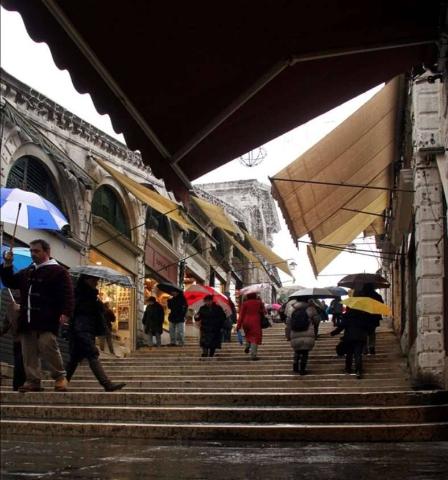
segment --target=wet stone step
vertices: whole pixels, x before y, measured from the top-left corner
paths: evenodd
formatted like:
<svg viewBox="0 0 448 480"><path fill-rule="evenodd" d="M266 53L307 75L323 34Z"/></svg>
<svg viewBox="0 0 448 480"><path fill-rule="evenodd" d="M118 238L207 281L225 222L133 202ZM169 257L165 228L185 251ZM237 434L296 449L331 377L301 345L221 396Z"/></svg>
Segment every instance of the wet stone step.
<svg viewBox="0 0 448 480"><path fill-rule="evenodd" d="M438 422L448 418L448 405L436 406L365 407L337 408L336 407L324 408L314 407L310 408L284 407L209 407L205 408L193 407L143 407L83 406L1 405L2 419L50 419L98 421L155 422L205 422L216 423L220 422L253 423L337 423L358 422L381 423L385 422L406 423Z"/></svg>
<svg viewBox="0 0 448 480"><path fill-rule="evenodd" d="M190 405L195 405L270 406L396 406L405 405L442 405L448 403L448 391L432 391L416 392L402 389L397 391L365 392L307 392L285 393L280 392L266 393L259 392L241 393L226 392L218 393L187 393L151 392L145 393L120 391L112 393L107 393L103 391L93 392L75 392L59 393L51 391L21 394L16 392L1 392L0 397L0 404L4 403L66 405L74 404L117 405L166 405Z"/></svg>
<svg viewBox="0 0 448 480"><path fill-rule="evenodd" d="M168 438L174 440L188 439L199 440L212 440L218 438L222 440L292 441L324 441L341 442L348 441L352 442L367 441L416 441L443 440L447 438L448 432L448 423L412 423L406 424L392 423L339 424L323 425L278 423L271 425L261 424L241 424L235 423L227 424L181 423L151 424L112 422L107 423L95 422L45 421L29 420L25 423L19 420L2 420L2 434L75 435L87 436L98 435L107 437L142 438Z"/></svg>

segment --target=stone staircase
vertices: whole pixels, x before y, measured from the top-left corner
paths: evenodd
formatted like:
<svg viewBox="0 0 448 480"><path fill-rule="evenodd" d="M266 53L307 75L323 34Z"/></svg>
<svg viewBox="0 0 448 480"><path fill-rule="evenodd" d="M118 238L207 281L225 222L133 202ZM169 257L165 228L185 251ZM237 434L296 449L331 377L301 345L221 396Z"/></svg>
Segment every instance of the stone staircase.
<svg viewBox="0 0 448 480"><path fill-rule="evenodd" d="M292 374L292 350L284 338L282 325L275 325L266 331L259 353L261 360L253 363L237 343L225 344L215 359L201 359L196 339L188 339L186 347L165 347L140 350L130 357L122 359L109 358L102 360L113 381L127 381L127 387L120 392L105 393L96 381L86 365L81 366L70 384L70 393L52 393L52 382L45 381L46 392L21 394L13 392L3 385L1 398L2 432L12 434L71 435L209 440L318 441L407 441L448 439L448 391L413 391L410 386L407 370L392 330L380 329L377 336L377 355L365 357L365 377L361 380L343 373L343 359L336 358L335 349L338 338L329 337L330 324L323 324L320 337L310 357L308 376Z"/></svg>

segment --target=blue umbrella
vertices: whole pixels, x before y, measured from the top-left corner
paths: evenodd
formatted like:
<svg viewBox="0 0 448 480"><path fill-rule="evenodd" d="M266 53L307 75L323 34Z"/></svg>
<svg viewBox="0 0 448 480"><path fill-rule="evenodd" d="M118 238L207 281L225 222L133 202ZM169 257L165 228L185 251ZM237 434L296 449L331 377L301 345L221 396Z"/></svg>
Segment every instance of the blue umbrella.
<svg viewBox="0 0 448 480"><path fill-rule="evenodd" d="M1 188L0 209L0 217L3 222L21 226L28 229L39 229L60 230L69 223L65 217L55 205L37 194L16 188Z"/></svg>
<svg viewBox="0 0 448 480"><path fill-rule="evenodd" d="M329 290L335 294L342 297L343 296L347 296L348 294L347 290L341 287L337 286L338 287L325 287Z"/></svg>
<svg viewBox="0 0 448 480"><path fill-rule="evenodd" d="M20 270L29 266L32 262L30 251L28 248L16 247L18 248L13 248L13 255L14 253L13 262L13 271L16 272ZM6 251L9 251L10 247L2 245L1 248L1 254ZM4 286L0 280L0 288L4 288Z"/></svg>

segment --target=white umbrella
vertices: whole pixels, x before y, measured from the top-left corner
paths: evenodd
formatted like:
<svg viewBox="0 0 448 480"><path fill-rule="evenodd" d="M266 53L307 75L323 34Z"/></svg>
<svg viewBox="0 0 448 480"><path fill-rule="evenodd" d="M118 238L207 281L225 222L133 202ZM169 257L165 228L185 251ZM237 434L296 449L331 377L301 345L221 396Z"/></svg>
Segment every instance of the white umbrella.
<svg viewBox="0 0 448 480"><path fill-rule="evenodd" d="M121 273L108 267L91 265L86 265L84 266L80 266L74 267L70 269L70 273L75 276L85 275L98 278L108 283L118 284L119 285L130 288L134 287L134 284L131 278L127 275Z"/></svg>
<svg viewBox="0 0 448 480"><path fill-rule="evenodd" d="M38 229L61 230L68 222L64 215L60 211L57 207L47 200L35 193L26 191L16 188L1 188L0 213L0 218L2 222L14 224L14 230L11 242L11 249L13 245L17 226L23 227L27 229Z"/></svg>
<svg viewBox="0 0 448 480"><path fill-rule="evenodd" d="M250 285L239 290L240 295L247 295L251 293L258 293L264 290L268 289L272 286L268 283L258 283L260 284L256 284Z"/></svg>
<svg viewBox="0 0 448 480"><path fill-rule="evenodd" d="M301 298L305 297L318 299L319 298L335 298L341 295L331 291L330 289L326 288L315 287L313 288L306 288L298 290L290 295L288 299Z"/></svg>

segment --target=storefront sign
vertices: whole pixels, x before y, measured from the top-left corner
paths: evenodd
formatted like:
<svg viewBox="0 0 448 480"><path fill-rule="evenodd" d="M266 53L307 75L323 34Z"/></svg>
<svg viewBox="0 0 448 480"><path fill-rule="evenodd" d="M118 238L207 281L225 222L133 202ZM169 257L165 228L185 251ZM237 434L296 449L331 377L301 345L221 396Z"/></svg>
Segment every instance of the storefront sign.
<svg viewBox="0 0 448 480"><path fill-rule="evenodd" d="M153 270L158 274L162 276L166 279L175 284L177 284L178 280L178 265L176 259L171 259L161 254L152 247L148 246L145 252L145 264Z"/></svg>

